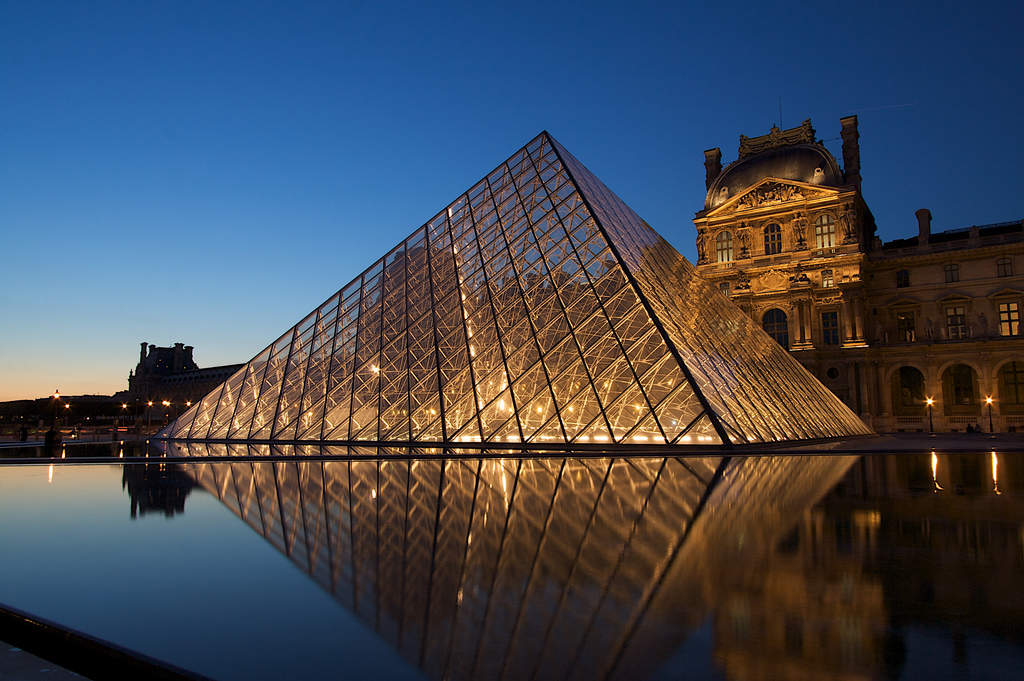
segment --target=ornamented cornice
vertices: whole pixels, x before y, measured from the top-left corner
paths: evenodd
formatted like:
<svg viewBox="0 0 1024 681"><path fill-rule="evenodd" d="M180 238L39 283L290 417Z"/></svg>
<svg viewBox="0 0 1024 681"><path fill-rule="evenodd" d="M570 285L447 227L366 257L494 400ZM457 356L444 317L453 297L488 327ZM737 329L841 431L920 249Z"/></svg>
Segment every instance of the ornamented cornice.
<svg viewBox="0 0 1024 681"><path fill-rule="evenodd" d="M740 134L739 158L742 159L771 149L798 144L815 144L815 132L811 125L810 119L806 119L801 125L790 129L782 130L773 125L768 134L756 137L749 137Z"/></svg>

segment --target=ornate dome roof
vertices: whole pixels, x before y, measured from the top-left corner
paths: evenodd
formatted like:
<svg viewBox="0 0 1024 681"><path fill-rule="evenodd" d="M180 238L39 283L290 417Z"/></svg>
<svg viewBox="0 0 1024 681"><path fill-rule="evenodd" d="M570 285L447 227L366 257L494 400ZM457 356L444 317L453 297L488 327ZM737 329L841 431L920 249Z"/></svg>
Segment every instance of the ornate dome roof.
<svg viewBox="0 0 1024 681"><path fill-rule="evenodd" d="M794 180L811 184L830 186L840 186L844 185L842 173L834 157L820 143L791 145L767 150L753 155L742 157L728 166L711 184L706 198L705 209L715 208L767 177Z"/></svg>

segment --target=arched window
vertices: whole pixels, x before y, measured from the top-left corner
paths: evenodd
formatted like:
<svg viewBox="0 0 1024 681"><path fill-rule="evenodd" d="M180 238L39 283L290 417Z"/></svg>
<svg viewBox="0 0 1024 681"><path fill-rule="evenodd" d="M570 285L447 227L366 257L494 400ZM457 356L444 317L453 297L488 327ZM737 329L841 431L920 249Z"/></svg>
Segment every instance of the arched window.
<svg viewBox="0 0 1024 681"><path fill-rule="evenodd" d="M762 323L763 329L784 348L788 349L789 345L788 328L787 316L782 310L774 308L767 311L764 315Z"/></svg>
<svg viewBox="0 0 1024 681"><path fill-rule="evenodd" d="M716 248L717 262L721 263L725 262L729 262L733 260L733 241L731 233L727 231L723 231L718 234L716 238Z"/></svg>
<svg viewBox="0 0 1024 681"><path fill-rule="evenodd" d="M916 368L908 366L903 366L893 375L894 401L895 414L899 416L919 416L924 414L925 406L925 382L923 374Z"/></svg>
<svg viewBox="0 0 1024 681"><path fill-rule="evenodd" d="M956 364L943 371L942 382L945 414L969 414L973 415L978 413L978 400L976 386L976 376L974 371L968 364Z"/></svg>
<svg viewBox="0 0 1024 681"><path fill-rule="evenodd" d="M1012 361L1003 365L999 370L998 377L1000 408L1017 407L1015 411L1024 408L1024 362Z"/></svg>
<svg viewBox="0 0 1024 681"><path fill-rule="evenodd" d="M780 225L773 223L768 225L763 229L764 237L764 253L770 255L782 252L782 237Z"/></svg>
<svg viewBox="0 0 1024 681"><path fill-rule="evenodd" d="M815 236L817 249L830 248L835 247L835 220L832 215L824 214L817 217L815 221Z"/></svg>

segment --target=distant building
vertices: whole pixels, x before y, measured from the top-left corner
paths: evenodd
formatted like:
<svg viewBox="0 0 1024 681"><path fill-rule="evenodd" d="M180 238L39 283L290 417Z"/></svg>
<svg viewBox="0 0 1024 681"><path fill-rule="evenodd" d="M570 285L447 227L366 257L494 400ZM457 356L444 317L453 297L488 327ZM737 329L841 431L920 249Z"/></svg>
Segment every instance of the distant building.
<svg viewBox="0 0 1024 681"><path fill-rule="evenodd" d="M170 347L159 347L142 341L139 361L135 369L128 374L129 387L124 399L134 401L168 401L179 405L186 402L195 402L228 379L233 373L245 365L241 364L219 366L200 369L193 359L193 347L177 343Z"/></svg>
<svg viewBox="0 0 1024 681"><path fill-rule="evenodd" d="M857 116L841 118L843 168L817 138L809 120L791 130L774 129L761 137L740 136L738 159L724 168L719 148L705 151L707 197L704 208L696 214L698 271L727 295L871 426L880 431L930 429L927 399L933 400L932 419L936 430L966 430L969 425L989 430L988 398L992 399L992 425L999 431L1024 427L1024 344L1020 321L1024 292L1024 228L1021 220L931 234L931 213L926 209L917 210L918 236L884 243L875 236L875 221L862 195Z"/></svg>

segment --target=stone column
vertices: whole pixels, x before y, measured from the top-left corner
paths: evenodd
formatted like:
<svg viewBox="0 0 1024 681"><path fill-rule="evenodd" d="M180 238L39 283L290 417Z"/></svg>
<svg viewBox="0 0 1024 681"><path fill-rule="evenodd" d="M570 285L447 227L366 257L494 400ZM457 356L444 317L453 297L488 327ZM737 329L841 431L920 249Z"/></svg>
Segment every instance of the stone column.
<svg viewBox="0 0 1024 681"><path fill-rule="evenodd" d="M875 362L878 387L878 396L879 416L887 418L892 414L891 395L891 391L885 380L885 364L882 362Z"/></svg>
<svg viewBox="0 0 1024 681"><path fill-rule="evenodd" d="M851 323L850 304L849 300L844 297L840 306L840 345L848 343L852 338Z"/></svg>
<svg viewBox="0 0 1024 681"><path fill-rule="evenodd" d="M804 315L806 314L804 310L804 300L798 300L796 305L797 309L797 325L799 329L797 336L801 345L804 345L807 341L807 337L803 334L806 327L804 324Z"/></svg>
<svg viewBox="0 0 1024 681"><path fill-rule="evenodd" d="M810 300L806 300L804 303L806 313L804 317L805 329L805 337L808 344L813 346L812 323L813 306Z"/></svg>
<svg viewBox="0 0 1024 681"><path fill-rule="evenodd" d="M865 338L864 329L864 324L863 320L864 316L864 303L863 299L857 299L853 301L854 311L854 318L856 327L854 336L856 340L863 342Z"/></svg>

